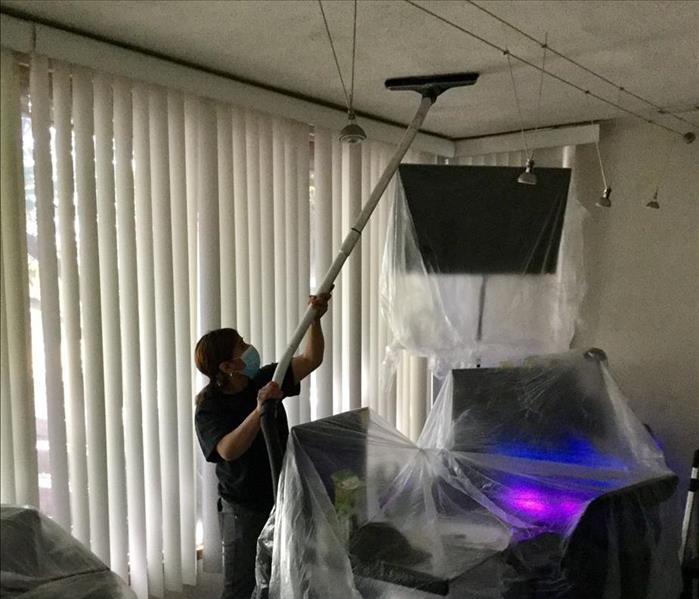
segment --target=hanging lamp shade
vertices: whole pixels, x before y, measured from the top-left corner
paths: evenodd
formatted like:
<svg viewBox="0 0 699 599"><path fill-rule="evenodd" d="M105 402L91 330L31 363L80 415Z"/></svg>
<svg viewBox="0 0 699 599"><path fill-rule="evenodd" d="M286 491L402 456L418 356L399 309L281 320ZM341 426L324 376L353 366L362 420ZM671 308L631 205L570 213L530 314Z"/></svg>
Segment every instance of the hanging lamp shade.
<svg viewBox="0 0 699 599"><path fill-rule="evenodd" d="M521 173L517 180L519 184L533 185L537 185L537 176L533 171L534 163L533 159L528 159L526 163L525 172Z"/></svg>
<svg viewBox="0 0 699 599"><path fill-rule="evenodd" d="M661 208L657 199L658 195L657 189L653 195L653 197L646 205L647 208L656 209L656 210Z"/></svg>
<svg viewBox="0 0 699 599"><path fill-rule="evenodd" d="M609 208L612 204L610 199L612 188L608 186L604 188L602 194L596 204L596 206L600 207Z"/></svg>
<svg viewBox="0 0 699 599"><path fill-rule="evenodd" d="M367 139L366 133L361 126L357 124L355 116L353 112L349 114L347 126L346 124L340 132L339 138L341 142L352 144L360 143Z"/></svg>

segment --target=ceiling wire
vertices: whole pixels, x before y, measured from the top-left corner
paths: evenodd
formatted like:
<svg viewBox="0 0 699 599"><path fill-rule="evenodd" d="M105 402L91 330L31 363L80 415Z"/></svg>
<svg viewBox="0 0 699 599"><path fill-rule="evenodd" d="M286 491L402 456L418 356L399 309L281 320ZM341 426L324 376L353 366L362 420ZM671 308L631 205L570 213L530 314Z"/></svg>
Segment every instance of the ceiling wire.
<svg viewBox="0 0 699 599"><path fill-rule="evenodd" d="M328 23L322 3L322 0L318 0L318 2L331 48L337 70L345 97L348 113L352 114L352 101L351 97L348 93L342 74L339 62ZM353 56L352 87L352 91L353 93L354 79L354 54ZM355 8L355 36L356 34L356 6Z"/></svg>
<svg viewBox="0 0 699 599"><path fill-rule="evenodd" d="M412 0L403 0L407 3L448 25L455 28L460 31L502 53L511 56L524 64L541 71L560 82L570 86L583 93L586 93L599 100L622 111L632 115L648 123L680 136L687 140L686 133L667 126L619 105L580 86L552 72L548 71L537 65L507 50L450 20L418 4Z"/></svg>
<svg viewBox="0 0 699 599"><path fill-rule="evenodd" d="M545 35L545 41L543 45L542 66L540 76L540 80L538 96L536 118L536 125L534 131L535 134L537 132L541 122L541 107L543 91L544 78L546 61L547 47L548 31Z"/></svg>
<svg viewBox="0 0 699 599"><path fill-rule="evenodd" d="M612 81L604 76L595 72L578 62L566 56L548 45L546 39L543 43L531 35L496 14L481 6L472 0L464 0L488 15L521 34L521 35L545 48L557 56L610 85L643 102L654 108L661 114L666 114L693 127L698 127L695 123L666 109Z"/></svg>
<svg viewBox="0 0 699 599"><path fill-rule="evenodd" d="M355 82L355 70L356 44L357 22L357 0L354 0L353 34L352 57L351 85L350 89L349 100L349 105L348 109L353 115L354 86Z"/></svg>
<svg viewBox="0 0 699 599"><path fill-rule="evenodd" d="M598 161L603 182L603 185L605 189L608 187L608 184L602 158L599 144L599 140L595 137L595 145ZM591 120L591 124L595 124L592 122Z"/></svg>
<svg viewBox="0 0 699 599"><path fill-rule="evenodd" d="M510 55L509 51L506 49L505 54L507 59L512 86L520 121L520 130L523 144L527 159L528 161L531 157L528 147L524 130L524 124L523 117L515 83Z"/></svg>
<svg viewBox="0 0 699 599"><path fill-rule="evenodd" d="M599 144L599 134L595 138L594 143L595 147L603 183L605 190L608 186L608 184L604 167ZM588 92L585 96L588 110L590 109L590 98ZM594 127L595 123L592 119L588 122ZM620 92L618 92L617 97L617 103L619 100Z"/></svg>

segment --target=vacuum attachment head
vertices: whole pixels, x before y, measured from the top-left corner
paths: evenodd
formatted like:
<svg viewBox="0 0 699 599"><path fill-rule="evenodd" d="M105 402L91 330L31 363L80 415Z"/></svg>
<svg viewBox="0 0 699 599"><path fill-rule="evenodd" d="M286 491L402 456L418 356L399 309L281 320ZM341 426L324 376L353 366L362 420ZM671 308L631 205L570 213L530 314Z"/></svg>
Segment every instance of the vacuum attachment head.
<svg viewBox="0 0 699 599"><path fill-rule="evenodd" d="M470 86L475 84L479 76L479 73L469 72L463 73L454 73L437 75L423 76L402 77L389 79L385 81L385 87L391 90L415 91L424 96L430 97L434 99L447 90L454 87Z"/></svg>

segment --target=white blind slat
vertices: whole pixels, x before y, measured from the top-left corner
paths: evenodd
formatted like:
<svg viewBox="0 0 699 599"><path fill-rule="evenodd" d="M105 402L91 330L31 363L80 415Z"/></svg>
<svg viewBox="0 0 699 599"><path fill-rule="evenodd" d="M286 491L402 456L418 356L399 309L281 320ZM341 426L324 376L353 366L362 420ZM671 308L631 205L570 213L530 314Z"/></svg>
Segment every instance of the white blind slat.
<svg viewBox="0 0 699 599"><path fill-rule="evenodd" d="M247 164L245 134L245 117L242 111L234 109L232 115L233 170L234 192L235 245L236 317L234 326L243 337L250 341L251 328L250 323L251 301L250 278L248 209L247 188Z"/></svg>
<svg viewBox="0 0 699 599"><path fill-rule="evenodd" d="M162 488L163 554L165 590L180 591L182 587L180 535L179 468L177 405L177 380L171 369L176 362L175 345L174 291L172 261L172 222L170 202L170 188L167 99L164 91L151 89L149 95L149 106L151 186L153 233L154 285L156 342L158 435L161 460L160 467L160 476Z"/></svg>
<svg viewBox="0 0 699 599"><path fill-rule="evenodd" d="M360 239L361 249L361 370L361 406L366 407L371 406L371 401L369 385L370 381L370 365L371 343L370 314L372 299L370 295L371 289L371 284L370 280L371 272L370 262L371 258L371 225L374 219L373 214L367 223ZM371 143L363 143L361 149L361 207L367 202L371 192Z"/></svg>
<svg viewBox="0 0 699 599"><path fill-rule="evenodd" d="M111 82L102 76L95 76L94 81L95 147L97 195L98 243L100 270L101 318L103 325L103 340L108 487L109 491L110 567L125 579L128 575L128 552L125 460L124 451L121 354L115 201L115 186L113 160L113 108Z"/></svg>
<svg viewBox="0 0 699 599"><path fill-rule="evenodd" d="M46 393L52 501L53 510L49 514L63 527L70 531L70 504L69 499L67 443L65 424L64 399L62 379L60 318L54 199L50 145L50 108L48 59L34 55L31 60L30 81L32 131L34 143L34 176L37 213L41 312L46 380Z"/></svg>
<svg viewBox="0 0 699 599"><path fill-rule="evenodd" d="M12 504L16 503L15 468L13 442L12 415L8 342L7 335L7 324L4 276L0 276L0 502ZM0 264L2 264L2 244L0 244Z"/></svg>
<svg viewBox="0 0 699 599"><path fill-rule="evenodd" d="M379 323L379 270L381 253L379 245L379 232L381 213L381 208L378 208L375 215L373 215L369 225L370 247L369 272L369 331L371 336L369 354L369 382L368 389L370 406L383 415L379 403L378 377L379 373L378 362L383 356L379 351L380 338ZM378 171L378 153L379 149L376 144L371 144L370 171L369 175L370 187L372 191L380 175ZM389 198L382 198L381 202L386 202Z"/></svg>
<svg viewBox="0 0 699 599"><path fill-rule="evenodd" d="M330 131L316 128L314 132L314 180L315 188L313 233L312 237L315 244L315 260L313 265L315 282L318 286L332 263L332 144ZM313 378L316 403L313 418L322 418L332 415L332 389L334 331L332 326L336 300L334 294L324 321L325 352L324 361L320 368L312 374Z"/></svg>
<svg viewBox="0 0 699 599"><path fill-rule="evenodd" d="M110 542L108 520L108 498L105 409L104 367L102 343L101 309L95 174L93 95L91 74L83 70L74 70L72 74L73 82L73 116L75 143L75 179L77 191L79 284L84 375L84 386L87 436L90 534L90 547L106 563L110 563Z"/></svg>
<svg viewBox="0 0 699 599"><path fill-rule="evenodd" d="M294 327L296 327L306 309L310 292L310 209L309 200L310 132L306 125L298 124L295 141L297 152L297 194L298 230L297 234L298 244L298 249L297 253L299 262L298 275L299 284L298 291L298 316ZM311 419L310 398L310 380L305 380L301 386L301 393L299 397L299 422L307 422Z"/></svg>
<svg viewBox="0 0 699 599"><path fill-rule="evenodd" d="M332 317L333 342L332 363L333 399L332 414L343 412L343 334L342 325L344 277L338 276L335 283ZM334 256L341 246L343 231L342 215L343 195L343 156L342 145L334 134L332 142L332 194L331 198L332 214L332 247L331 254Z"/></svg>
<svg viewBox="0 0 699 599"><path fill-rule="evenodd" d="M188 259L190 322L190 347L193 348L199 336L198 319L198 234L197 217L198 169L198 129L200 104L197 98L187 95L184 101L184 111L185 117L184 128L187 217L187 237ZM192 396L198 391L196 377L192 377Z"/></svg>
<svg viewBox="0 0 699 599"><path fill-rule="evenodd" d="M345 341L345 359L343 363L346 381L346 409L355 409L361 407L361 387L362 381L361 358L362 311L361 304L361 244L357 244L344 267L343 314L343 337ZM347 150L348 166L347 193L343 218L343 236L349 231L361 209L361 146L352 143Z"/></svg>
<svg viewBox="0 0 699 599"><path fill-rule="evenodd" d="M286 310L286 342L290 339L299 321L298 296L299 278L297 252L298 246L297 236L298 232L298 215L297 158L296 145L294 141L294 126L290 125L284 140L285 184L285 248ZM300 409L298 397L285 404L288 417L289 427L294 426L300 422Z"/></svg>
<svg viewBox="0 0 699 599"><path fill-rule="evenodd" d="M145 500L140 380L139 318L138 303L135 221L132 135L133 129L131 88L127 82L120 80L114 84L114 119L115 181L118 258L120 329L122 348L129 348L122 355L124 436L127 502L127 518L130 584L140 599L148 599L148 587L146 549Z"/></svg>
<svg viewBox="0 0 699 599"><path fill-rule="evenodd" d="M217 121L218 191L219 198L218 203L220 246L221 265L220 269L221 291L221 321L223 327L235 327L236 319L236 269L234 201L232 128L230 107L216 106Z"/></svg>
<svg viewBox="0 0 699 599"><path fill-rule="evenodd" d="M71 116L72 110L70 72L64 64L54 64L53 83L53 110L55 133L56 187L58 199L58 253L60 260L59 294L61 315L63 355L63 379L65 392L67 439L69 466L69 479L72 534L83 543L89 546L89 516L86 451L79 451L86 446L84 394L80 340L80 307L75 217Z"/></svg>
<svg viewBox="0 0 699 599"><path fill-rule="evenodd" d="M261 351L263 363L273 362L275 358L275 293L274 262L276 241L274 233L274 205L273 182L274 174L272 121L268 118L261 118L259 122L260 198L260 221L261 263L262 323L262 336Z"/></svg>
<svg viewBox="0 0 699 599"><path fill-rule="evenodd" d="M286 253L285 204L285 170L285 162L284 141L286 133L286 124L279 119L273 119L273 128L272 150L273 158L273 171L274 247L274 273L275 285L274 289L275 307L274 311L275 327L275 359L280 358L286 348L287 335L286 292L286 266L285 257Z"/></svg>
<svg viewBox="0 0 699 599"><path fill-rule="evenodd" d="M221 327L221 289L219 280L220 266L220 245L218 223L218 182L216 153L217 143L217 127L215 107L202 101L200 109L200 119L198 127L198 141L199 151L197 204L198 208L200 233L199 237L200 289L201 299L199 316L200 334ZM204 534L204 572L221 572L221 559L222 555L216 503L217 497L217 483L213 464L204 463L202 458L202 515Z"/></svg>
<svg viewBox="0 0 699 599"><path fill-rule="evenodd" d="M142 416L143 436L144 476L149 488L145 494L147 551L149 592L156 597L162 597L164 593L164 583L162 563L163 547L161 477L156 373L157 363L153 253L153 227L151 207L151 168L150 157L149 96L147 89L139 85L132 90L133 104L134 197L136 238L139 326Z"/></svg>
<svg viewBox="0 0 699 599"><path fill-rule="evenodd" d="M388 369L382 369L382 375L388 379L381 383L381 400L386 405L384 414L387 420L395 426L397 424L396 417L396 404L398 383L396 373L388 371ZM383 202L380 209L380 240L382 251L385 246L390 210L395 194L395 176L389 184L384 195L390 202ZM380 331L381 361L385 358L386 351L392 342L391 336L385 319L382 318ZM384 146L381 156L379 167L379 172L383 172L390 159L390 150Z"/></svg>
<svg viewBox="0 0 699 599"><path fill-rule="evenodd" d="M185 122L183 97L179 94L169 91L167 100L170 192L171 205L173 261L172 265L175 330L175 345L177 416L177 445L179 453L179 468L178 477L179 485L180 539L182 582L189 585L196 585L195 508L195 488L193 423L192 370L192 346L190 340L189 274L185 152Z"/></svg>
<svg viewBox="0 0 699 599"><path fill-rule="evenodd" d="M259 161L259 145L257 116L252 111L246 111L244 117L245 149L247 176L246 174L247 191L245 196L248 208L248 246L246 254L249 261L250 318L249 339L261 353L263 340L262 335L262 283L261 260L261 246L263 242L260 234Z"/></svg>

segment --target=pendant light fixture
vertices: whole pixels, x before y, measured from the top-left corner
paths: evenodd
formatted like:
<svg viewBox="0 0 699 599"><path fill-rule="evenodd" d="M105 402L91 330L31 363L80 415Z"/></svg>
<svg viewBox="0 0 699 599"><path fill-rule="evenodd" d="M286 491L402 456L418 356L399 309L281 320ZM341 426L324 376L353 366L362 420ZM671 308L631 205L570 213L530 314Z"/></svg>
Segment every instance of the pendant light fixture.
<svg viewBox="0 0 699 599"><path fill-rule="evenodd" d="M609 208L612 204L610 199L612 188L605 184L602 194L596 203L596 206L600 207Z"/></svg>
<svg viewBox="0 0 699 599"><path fill-rule="evenodd" d="M520 174L517 180L519 184L536 185L537 183L537 175L533 172L533 168L535 164L533 159L529 158L526 163L525 171Z"/></svg>
<svg viewBox="0 0 699 599"><path fill-rule="evenodd" d="M338 73L341 82L347 105L348 119L347 123L340 132L339 138L341 142L352 144L360 143L366 140L367 136L364 130L357 122L353 106L356 56L357 5L357 0L354 0L353 35L351 77L351 81L350 92L348 93L342 74L334 44L322 3L322 0L318 0L326 31L331 48Z"/></svg>
<svg viewBox="0 0 699 599"><path fill-rule="evenodd" d="M656 184L654 193L650 201L647 202L645 206L650 209L659 210L660 206L658 199L659 192L664 182L667 170L674 145L673 140L670 140L662 163L656 175Z"/></svg>
<svg viewBox="0 0 699 599"><path fill-rule="evenodd" d="M646 204L646 207L649 208L658 210L660 207L658 200L658 189L656 189L651 200Z"/></svg>
<svg viewBox="0 0 699 599"><path fill-rule="evenodd" d="M525 170L519 176L517 180L519 184L532 185L537 185L537 176L534 170L535 163L533 158L534 150L530 152L527 144L522 113L513 73L512 64L509 50L505 49L503 52L507 59L511 82L516 103L520 122L520 129L524 150L527 157L525 165ZM543 51L542 56L542 63L536 115L536 124L534 132L537 133L540 122L540 116L544 77L547 47L548 33L546 33L545 40L541 46Z"/></svg>
<svg viewBox="0 0 699 599"><path fill-rule="evenodd" d="M514 78L509 49L505 49L503 53L506 57L515 100L518 112L520 123L520 130L524 151L527 157L525 171L519 175L517 180L519 184L533 185L537 185L537 177L533 170L535 164L527 144L521 108Z"/></svg>
<svg viewBox="0 0 699 599"><path fill-rule="evenodd" d="M610 208L612 204L610 199L612 190L608 183L603 163L599 145L599 139L595 138L595 144L596 152L604 187L601 195L596 203L596 206L604 208ZM589 89L585 91L587 101L589 108L589 98L590 94ZM594 126L594 122L591 119L590 123ZM623 88L619 88L621 93ZM618 97L617 102L618 104Z"/></svg>

